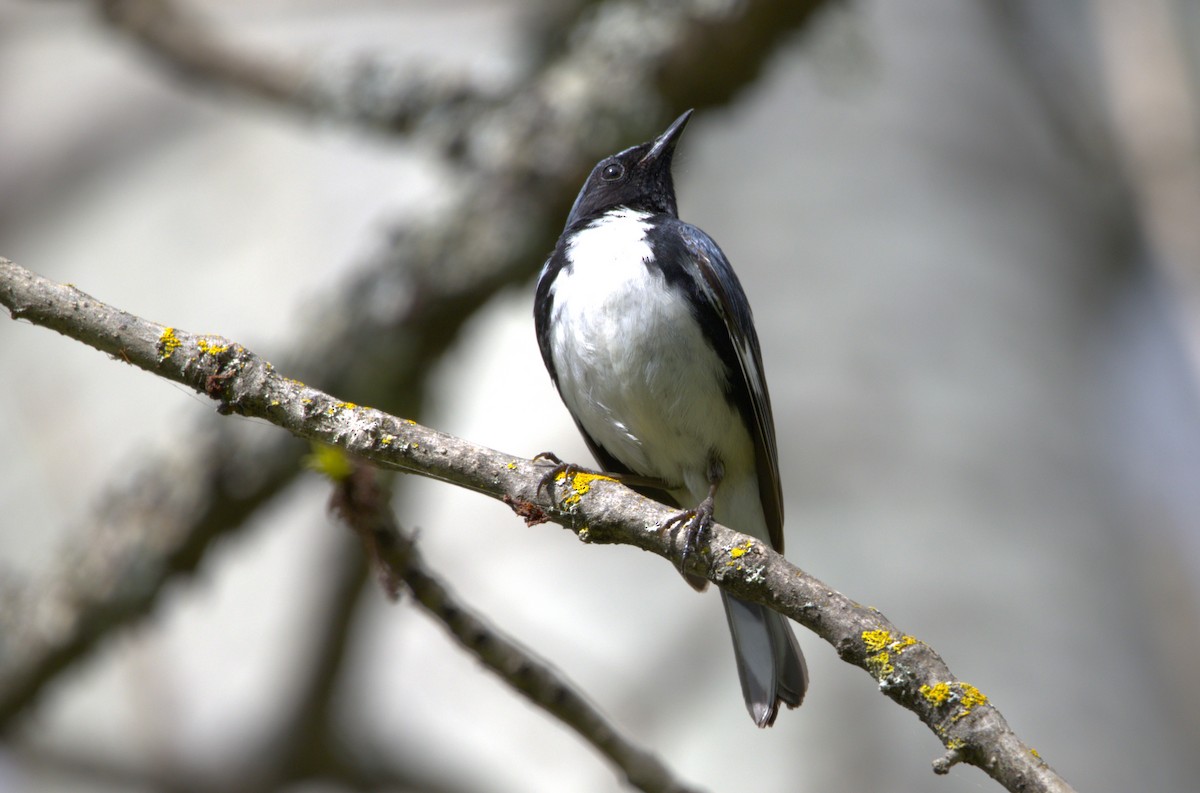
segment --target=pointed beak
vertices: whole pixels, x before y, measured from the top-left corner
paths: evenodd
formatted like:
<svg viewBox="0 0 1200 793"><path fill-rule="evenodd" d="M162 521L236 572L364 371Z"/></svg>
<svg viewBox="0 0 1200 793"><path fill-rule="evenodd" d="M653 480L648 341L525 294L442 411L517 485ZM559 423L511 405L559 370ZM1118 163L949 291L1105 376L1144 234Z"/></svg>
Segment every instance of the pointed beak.
<svg viewBox="0 0 1200 793"><path fill-rule="evenodd" d="M656 138L651 148L638 164L651 162L665 157L669 160L674 151L678 139L682 133L693 113L693 109L688 109L669 126L660 136Z"/></svg>

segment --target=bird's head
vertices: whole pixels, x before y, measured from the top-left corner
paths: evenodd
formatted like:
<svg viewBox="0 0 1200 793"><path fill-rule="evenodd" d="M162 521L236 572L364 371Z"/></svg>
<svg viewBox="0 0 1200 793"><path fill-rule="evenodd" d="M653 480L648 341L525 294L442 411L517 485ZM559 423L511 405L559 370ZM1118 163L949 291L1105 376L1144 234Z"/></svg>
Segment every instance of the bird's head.
<svg viewBox="0 0 1200 793"><path fill-rule="evenodd" d="M676 144L693 111L688 109L654 140L634 146L603 159L593 169L577 197L568 218L566 227L570 228L580 220L598 215L613 207L624 206L634 209L677 216L677 207L671 171L672 160Z"/></svg>

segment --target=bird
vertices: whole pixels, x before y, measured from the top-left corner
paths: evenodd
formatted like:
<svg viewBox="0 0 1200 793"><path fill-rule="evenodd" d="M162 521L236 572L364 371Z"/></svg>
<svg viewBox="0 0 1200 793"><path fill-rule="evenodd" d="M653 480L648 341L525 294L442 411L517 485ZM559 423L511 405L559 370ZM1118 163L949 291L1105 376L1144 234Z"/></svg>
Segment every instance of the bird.
<svg viewBox="0 0 1200 793"><path fill-rule="evenodd" d="M688 528L685 555L714 520L783 550L783 503L774 424L758 338L747 296L725 254L709 235L679 218L671 167L676 145L693 112L688 109L656 138L604 158L590 172L570 210L562 233L539 273L534 300L535 332L545 367L585 441L604 472L675 508L694 504L667 523ZM806 661L785 617L765 606L740 599L721 591L745 704L756 726L772 726L781 704L794 708L802 703L808 684ZM694 587L702 590L708 581L683 573Z"/></svg>

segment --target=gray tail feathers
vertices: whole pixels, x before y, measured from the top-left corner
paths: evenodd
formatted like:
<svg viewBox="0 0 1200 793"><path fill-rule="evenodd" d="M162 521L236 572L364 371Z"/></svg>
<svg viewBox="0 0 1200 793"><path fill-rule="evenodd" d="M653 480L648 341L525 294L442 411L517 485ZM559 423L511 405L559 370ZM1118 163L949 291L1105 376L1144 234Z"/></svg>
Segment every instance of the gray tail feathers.
<svg viewBox="0 0 1200 793"><path fill-rule="evenodd" d="M758 727L772 726L781 702L793 709L801 704L808 684L808 672L802 652L786 618L767 607L737 599L722 592L722 598L733 640L736 663L747 708Z"/></svg>

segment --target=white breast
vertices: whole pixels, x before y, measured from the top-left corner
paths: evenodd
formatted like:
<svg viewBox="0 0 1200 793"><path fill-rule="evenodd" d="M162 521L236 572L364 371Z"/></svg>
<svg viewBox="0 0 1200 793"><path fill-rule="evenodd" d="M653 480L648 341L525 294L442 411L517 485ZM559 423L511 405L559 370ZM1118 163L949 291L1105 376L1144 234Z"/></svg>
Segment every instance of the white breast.
<svg viewBox="0 0 1200 793"><path fill-rule="evenodd" d="M753 470L753 446L741 420L724 395L724 368L705 338L686 301L668 289L662 273L645 265L652 253L646 239L649 215L622 208L607 214L576 236L566 254L571 264L559 273L552 286L551 347L561 392L570 410L593 438L634 471L674 483L697 501L707 493L705 475L710 455L715 452L729 469Z"/></svg>

